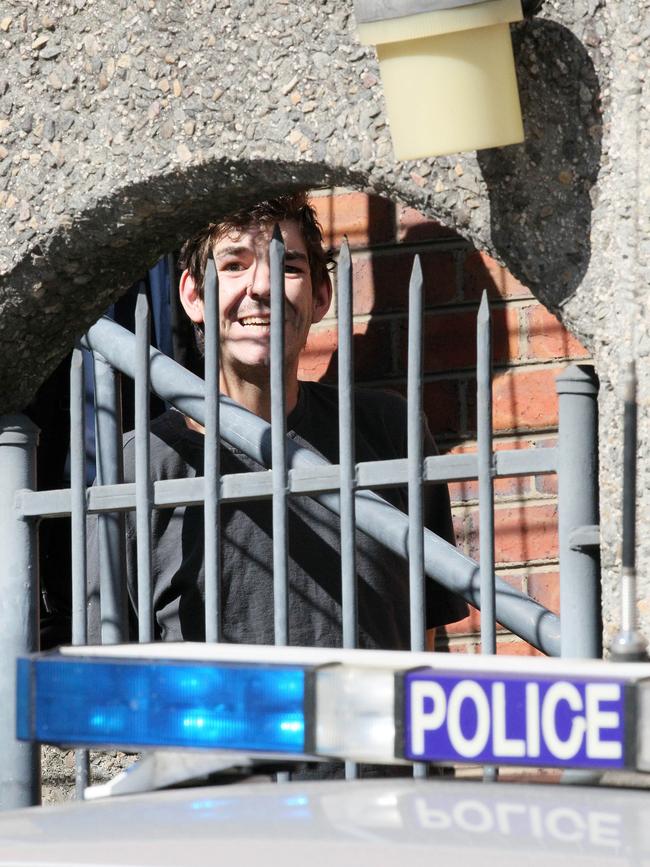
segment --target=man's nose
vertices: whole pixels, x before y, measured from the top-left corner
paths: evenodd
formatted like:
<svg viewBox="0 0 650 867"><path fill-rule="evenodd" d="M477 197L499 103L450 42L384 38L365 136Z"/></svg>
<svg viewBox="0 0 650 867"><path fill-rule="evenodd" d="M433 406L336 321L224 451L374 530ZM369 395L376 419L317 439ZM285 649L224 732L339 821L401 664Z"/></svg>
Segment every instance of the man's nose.
<svg viewBox="0 0 650 867"><path fill-rule="evenodd" d="M252 280L247 290L247 294L252 297L257 297L266 299L270 298L270 266L268 261L257 261L252 277Z"/></svg>

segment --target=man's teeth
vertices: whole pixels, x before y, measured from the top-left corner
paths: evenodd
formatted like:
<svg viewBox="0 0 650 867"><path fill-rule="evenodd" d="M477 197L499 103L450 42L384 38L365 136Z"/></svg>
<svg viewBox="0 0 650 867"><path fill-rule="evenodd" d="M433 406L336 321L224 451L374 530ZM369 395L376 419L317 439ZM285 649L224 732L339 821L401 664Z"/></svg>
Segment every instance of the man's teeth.
<svg viewBox="0 0 650 867"><path fill-rule="evenodd" d="M246 317L239 320L242 325L247 326L253 325L260 326L266 326L270 325L270 319L266 318L258 317Z"/></svg>

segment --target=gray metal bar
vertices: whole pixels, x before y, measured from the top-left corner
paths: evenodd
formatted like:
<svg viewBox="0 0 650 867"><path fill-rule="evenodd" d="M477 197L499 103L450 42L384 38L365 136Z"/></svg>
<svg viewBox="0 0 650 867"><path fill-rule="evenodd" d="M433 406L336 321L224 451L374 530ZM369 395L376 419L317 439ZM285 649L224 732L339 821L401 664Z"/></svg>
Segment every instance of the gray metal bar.
<svg viewBox="0 0 650 867"><path fill-rule="evenodd" d="M102 642L106 644L119 643L127 639L127 611L124 518L117 514L103 514L98 517L98 537ZM97 484L102 485L122 484L123 480L121 402L119 375L101 354L95 354L94 360ZM133 341L132 354L135 362L135 338L131 335ZM135 375L135 364L131 372Z"/></svg>
<svg viewBox="0 0 650 867"><path fill-rule="evenodd" d="M34 805L40 803L40 749L38 745L18 742L16 738L16 658L38 650L39 581L36 525L34 521L21 519L14 507L15 493L22 488L34 489L36 482L36 448L39 429L26 417L18 414L0 417L0 552L0 585L2 592L0 600L0 694L3 699L0 703L0 743L2 747L2 758L0 762L0 809L10 809Z"/></svg>
<svg viewBox="0 0 650 867"><path fill-rule="evenodd" d="M280 229L276 224L269 247L271 300L271 338L270 342L271 362L270 378L271 392L271 457L273 473L272 521L273 531L274 612L275 645L286 645L289 641L288 608L288 567L287 544L288 539L287 512L287 498L288 494L287 469L286 407L284 350L285 342L284 304L285 280L285 249Z"/></svg>
<svg viewBox="0 0 650 867"><path fill-rule="evenodd" d="M83 645L87 643L86 599L87 595L86 518L86 474L84 424L85 423L83 353L79 347L73 349L70 376L70 486L71 508L71 576L72 612L72 645Z"/></svg>
<svg viewBox="0 0 650 867"><path fill-rule="evenodd" d="M150 329L150 312L146 289L143 283L138 294L135 313L136 355L135 400L135 477L136 499L136 539L138 618L138 638L141 643L153 642L152 524L152 506L153 496L150 463L150 386L149 363Z"/></svg>
<svg viewBox="0 0 650 867"><path fill-rule="evenodd" d="M72 354L70 374L70 485L71 507L71 585L72 607L72 645L83 645L87 644L87 568L86 545L86 472L85 449L85 397L83 359L83 353L80 347L76 347ZM75 794L77 799L83 798L85 788L89 785L89 754L87 750L76 750L75 755Z"/></svg>
<svg viewBox="0 0 650 867"><path fill-rule="evenodd" d="M407 384L407 412L408 486L408 532L410 611L410 645L412 651L424 651L426 646L424 567L423 514L423 411L422 388L423 324L423 278L420 257L415 255L409 286L409 309Z"/></svg>
<svg viewBox="0 0 650 867"><path fill-rule="evenodd" d="M560 586L560 605L562 618L561 650L564 657L599 658L602 654L599 567L598 555L592 552L571 550L571 534L575 528L598 523L597 479L598 475L597 446L597 409L598 379L592 366L572 365L557 377L556 386L559 397L559 474L558 483Z"/></svg>
<svg viewBox="0 0 650 867"><path fill-rule="evenodd" d="M494 456L497 469L495 477L523 476L556 473L555 448L497 452ZM471 480L478 479L478 462L475 454L432 456L425 458L423 475L424 483L432 483ZM363 462L356 464L357 481L356 490L379 489L408 483L408 459L394 459L385 461ZM220 500L224 502L269 498L272 493L272 473L264 471L255 473L227 474L221 477ZM288 482L290 494L317 494L337 491L339 487L339 466L325 464L320 466L294 468L289 471ZM20 492L16 498L17 507L23 517L57 517L70 515L70 493L68 489L38 492ZM163 508L202 503L204 496L204 478L162 480L154 482L154 508ZM88 490L88 514L95 514L104 511L127 511L135 509L135 486L131 483L113 486L95 487ZM528 456L528 469L524 459ZM573 532L571 544L582 544L573 541Z"/></svg>
<svg viewBox="0 0 650 867"><path fill-rule="evenodd" d="M495 467L494 478L552 474L557 473L557 447L546 448L519 450L506 450L497 452L493 456Z"/></svg>
<svg viewBox="0 0 650 867"><path fill-rule="evenodd" d="M545 653L560 655L559 617L501 580L497 578L497 616L500 623ZM480 608L480 593L477 563L425 528L425 570L428 575ZM152 385L157 394L200 423L204 422L204 384L200 379L153 348L150 352ZM220 397L221 431L222 438L267 467L271 461L269 427L264 420L242 408L227 398ZM372 492L356 493L357 527L399 555L406 557L407 517ZM133 371L133 336L110 320L102 319L89 330L86 340L88 347L100 350L116 365L128 375ZM288 438L287 443L288 459L291 467L321 467L328 462ZM315 498L336 514L339 509L337 494L323 493Z"/></svg>
<svg viewBox="0 0 650 867"><path fill-rule="evenodd" d="M480 625L481 653L487 655L496 654L496 604L494 562L494 506L492 418L492 374L491 323L487 292L483 291L477 319L477 444L479 481L479 557L482 607ZM494 782L498 775L498 767L488 765L483 768L483 781Z"/></svg>
<svg viewBox="0 0 650 867"><path fill-rule="evenodd" d="M337 288L338 320L339 448L341 506L341 555L343 648L355 648L358 643L358 616L355 531L355 490L356 482L355 459L355 430L353 376L354 369L352 271L349 247L346 239L342 245L339 258Z"/></svg>
<svg viewBox="0 0 650 867"><path fill-rule="evenodd" d="M355 648L358 644L358 609L356 563L355 518L355 491L356 481L355 458L355 423L353 382L354 365L352 269L349 247L346 239L341 247L338 265L337 296L338 339L339 449L341 538L342 638L343 648ZM345 779L355 779L359 776L356 762L345 761Z"/></svg>
<svg viewBox="0 0 650 867"><path fill-rule="evenodd" d="M219 435L219 361L218 338L218 278L213 258L208 258L204 286L205 368L205 414L204 472L205 484L204 519L205 548L204 567L205 619L206 642L217 642L221 640L221 592L220 569L219 492L220 458Z"/></svg>
<svg viewBox="0 0 650 867"><path fill-rule="evenodd" d="M477 425L479 485L479 525L480 529L479 554L481 577L481 649L484 654L496 654L496 619L494 574L494 504L492 418L492 369L490 312L486 293L484 290L477 319Z"/></svg>
<svg viewBox="0 0 650 867"><path fill-rule="evenodd" d="M423 279L420 256L415 255L409 286L409 306L407 384L407 443L408 465L408 544L410 631L410 646L412 651L425 651L426 644L424 550L423 477L423 408L422 385L423 347ZM414 763L412 776L417 779L427 778L428 769L426 763Z"/></svg>

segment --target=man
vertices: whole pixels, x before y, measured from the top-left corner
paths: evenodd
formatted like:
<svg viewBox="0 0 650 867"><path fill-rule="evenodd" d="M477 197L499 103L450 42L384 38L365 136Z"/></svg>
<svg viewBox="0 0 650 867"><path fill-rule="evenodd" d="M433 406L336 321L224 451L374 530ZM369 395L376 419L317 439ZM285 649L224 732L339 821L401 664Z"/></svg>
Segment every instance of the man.
<svg viewBox="0 0 650 867"><path fill-rule="evenodd" d="M270 421L270 283L269 244L275 223L279 225L285 244L285 378L288 437L335 463L338 459L338 399L336 387L298 381L298 360L312 324L321 320L330 306L332 289L319 225L304 193L299 193L264 202L207 227L184 245L181 258L180 298L201 343L204 314L203 284L208 255L213 255L219 281L220 391L257 415ZM338 518L309 497L289 498L288 556L289 566L289 635L291 645L341 645L340 531ZM223 504L221 509L223 633L226 642L273 643L272 521L270 500ZM204 636L203 589L203 509L193 507L153 512L154 615L156 636L165 640L201 640ZM409 644L408 565L361 532L356 532L360 646L407 649ZM355 396L357 462L406 456L406 407L400 396L360 389ZM151 451L153 479L203 475L203 435L201 425L172 409L153 422ZM430 627L464 618L466 603L429 580L427 590L427 622ZM425 524L453 543L453 533L446 485L426 487ZM263 470L256 462L224 443L221 452L222 474ZM130 598L134 607L137 597L135 569L135 522L132 515L127 530ZM135 441L128 435L125 444L125 474L132 479ZM406 511L406 491L402 489L381 492L393 504ZM435 453L434 441L426 431L426 453Z"/></svg>

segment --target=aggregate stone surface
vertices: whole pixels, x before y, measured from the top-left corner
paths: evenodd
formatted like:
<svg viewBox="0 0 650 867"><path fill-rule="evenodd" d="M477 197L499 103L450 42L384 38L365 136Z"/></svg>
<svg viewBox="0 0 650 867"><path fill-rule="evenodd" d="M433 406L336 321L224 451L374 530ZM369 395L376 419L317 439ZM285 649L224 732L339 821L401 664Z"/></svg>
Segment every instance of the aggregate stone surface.
<svg viewBox="0 0 650 867"><path fill-rule="evenodd" d="M288 188L345 186L380 193L409 204L447 224L507 265L591 350L601 379L601 483L603 594L607 635L614 629L620 531L621 385L624 362L635 355L640 373L639 517L642 528L650 521L649 329L648 272L648 81L648 0L545 0L537 16L512 27L527 142L490 151L399 163L394 160L374 49L357 43L351 0L300 3L278 0L56 0L47 3L1 0L0 11L0 247L0 409L19 411L83 330L149 265L207 220L254 199ZM639 532L639 571L650 575L648 534ZM641 604L646 631L650 623L649 579L644 579Z"/></svg>
<svg viewBox="0 0 650 867"><path fill-rule="evenodd" d="M43 747L41 755L43 784L42 789L42 804L47 805L75 799L75 754L73 750L64 750L53 747ZM106 783L117 776L120 772L126 769L137 760L137 755L113 750L104 752L91 752L91 784Z"/></svg>

